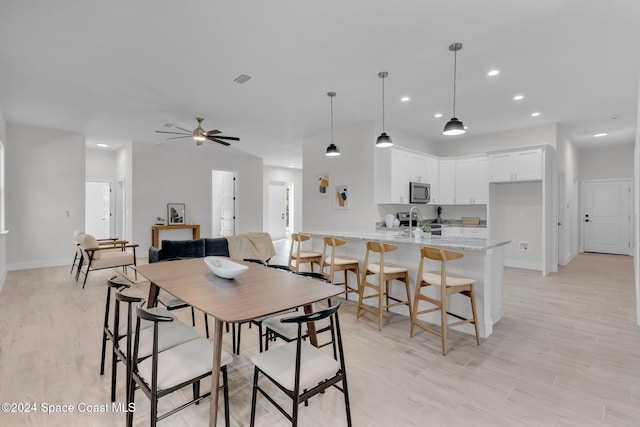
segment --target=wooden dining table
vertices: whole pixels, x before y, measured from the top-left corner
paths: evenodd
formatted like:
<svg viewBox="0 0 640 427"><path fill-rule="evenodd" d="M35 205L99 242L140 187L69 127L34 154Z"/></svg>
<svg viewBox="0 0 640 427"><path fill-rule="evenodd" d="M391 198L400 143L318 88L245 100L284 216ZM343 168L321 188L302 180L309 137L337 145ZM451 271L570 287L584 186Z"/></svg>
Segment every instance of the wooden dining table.
<svg viewBox="0 0 640 427"><path fill-rule="evenodd" d="M213 274L206 265L203 258L189 259L155 263L136 266L137 271L151 282L147 306L155 307L159 288L210 315L215 319L214 336L214 357L212 363L212 385L219 385L220 379L223 322L239 323L302 306L307 314L311 312L313 303L342 294L341 288L307 277L253 263L237 260L232 261L249 266L247 271L234 279L224 279ZM215 426L217 421L219 387L212 386L209 426ZM311 322L308 326L309 339L312 344L317 345L314 326Z"/></svg>

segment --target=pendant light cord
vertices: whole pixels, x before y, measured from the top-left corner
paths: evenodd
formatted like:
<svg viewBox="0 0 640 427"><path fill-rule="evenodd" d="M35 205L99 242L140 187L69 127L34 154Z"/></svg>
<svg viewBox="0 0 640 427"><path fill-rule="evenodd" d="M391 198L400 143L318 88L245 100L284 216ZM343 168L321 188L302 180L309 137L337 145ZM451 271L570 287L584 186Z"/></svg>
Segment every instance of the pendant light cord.
<svg viewBox="0 0 640 427"><path fill-rule="evenodd" d="M456 86L457 66L457 50L455 50L454 53L454 70L453 91L453 117L456 117L456 112L455 114L456 108Z"/></svg>
<svg viewBox="0 0 640 427"><path fill-rule="evenodd" d="M385 78L383 76L382 79L382 108L383 128L383 133L385 133L385 97L384 82Z"/></svg>
<svg viewBox="0 0 640 427"><path fill-rule="evenodd" d="M332 145L334 143L333 134L333 96L330 96L331 114L331 141Z"/></svg>

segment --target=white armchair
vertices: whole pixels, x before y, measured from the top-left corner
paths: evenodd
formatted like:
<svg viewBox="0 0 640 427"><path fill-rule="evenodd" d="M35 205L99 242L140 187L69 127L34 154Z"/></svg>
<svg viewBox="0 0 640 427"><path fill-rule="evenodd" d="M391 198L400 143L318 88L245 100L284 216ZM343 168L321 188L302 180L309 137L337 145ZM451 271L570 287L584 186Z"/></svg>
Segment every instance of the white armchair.
<svg viewBox="0 0 640 427"><path fill-rule="evenodd" d="M136 244L131 244L125 241L114 241L110 245L100 244L96 238L88 234L81 234L79 246L82 252L82 256L76 277L77 281L81 272L85 275L83 285L84 289L90 271L111 268L119 267L136 266L136 258L135 249L140 245Z"/></svg>

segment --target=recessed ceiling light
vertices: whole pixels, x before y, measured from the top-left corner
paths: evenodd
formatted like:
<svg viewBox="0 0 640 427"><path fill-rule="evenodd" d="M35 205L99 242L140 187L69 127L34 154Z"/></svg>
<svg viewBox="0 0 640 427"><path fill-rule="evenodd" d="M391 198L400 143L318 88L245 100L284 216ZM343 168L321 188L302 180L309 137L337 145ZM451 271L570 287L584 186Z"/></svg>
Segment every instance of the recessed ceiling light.
<svg viewBox="0 0 640 427"><path fill-rule="evenodd" d="M288 168L295 168L295 166L293 165L288 165Z"/></svg>
<svg viewBox="0 0 640 427"><path fill-rule="evenodd" d="M442 113L437 113L433 116L436 118L440 118L442 117Z"/></svg>
<svg viewBox="0 0 640 427"><path fill-rule="evenodd" d="M501 71L493 69L495 70L490 70L487 74L487 75L492 77L495 76L499 75Z"/></svg>
<svg viewBox="0 0 640 427"><path fill-rule="evenodd" d="M406 102L410 101L410 97L407 96L403 96L401 99L402 102Z"/></svg>
<svg viewBox="0 0 640 427"><path fill-rule="evenodd" d="M96 146L99 147L104 148L108 147L108 144L102 143L97 143Z"/></svg>
<svg viewBox="0 0 640 427"><path fill-rule="evenodd" d="M513 97L513 100L518 101L519 101L525 98L524 97L523 95L517 95Z"/></svg>
<svg viewBox="0 0 640 427"><path fill-rule="evenodd" d="M608 133L604 132L599 132L601 133L597 133L593 134L593 137L603 137L608 135Z"/></svg>
<svg viewBox="0 0 640 427"><path fill-rule="evenodd" d="M532 118L533 117L537 117L540 116L540 112L535 112L531 113Z"/></svg>

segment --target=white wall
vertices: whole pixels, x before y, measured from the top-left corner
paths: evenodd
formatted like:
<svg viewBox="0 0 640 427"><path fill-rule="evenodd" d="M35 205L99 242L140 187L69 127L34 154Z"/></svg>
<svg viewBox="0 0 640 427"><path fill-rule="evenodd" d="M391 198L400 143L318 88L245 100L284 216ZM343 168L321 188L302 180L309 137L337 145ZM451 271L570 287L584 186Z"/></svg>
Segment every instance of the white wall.
<svg viewBox="0 0 640 427"><path fill-rule="evenodd" d="M263 193L263 159L214 144L208 144L198 147L193 143L167 144L160 145L137 141L132 144L133 173L132 177L133 195L133 242L140 244L140 255L145 256L151 243L151 228L157 216L166 217L166 203L186 203L186 223L201 224L201 237L211 237L211 170L215 169L237 171L237 188L236 211L238 219L237 234L252 231L262 231Z"/></svg>
<svg viewBox="0 0 640 427"><path fill-rule="evenodd" d="M633 160L634 148L633 144L624 144L606 147L579 149L578 156L580 167L580 180L603 179L633 178L634 172L634 162Z"/></svg>
<svg viewBox="0 0 640 427"><path fill-rule="evenodd" d="M375 222L379 220L375 200L374 176L376 129L373 121L348 127L334 128L334 141L342 153L339 157L325 157L325 151L331 140L330 132L305 137L303 141L303 193L302 197L304 209L303 216L304 231L374 231ZM334 189L336 185L349 185L349 209L338 210L334 208ZM328 174L330 181L328 195L321 195L318 190L318 178L320 174Z"/></svg>
<svg viewBox="0 0 640 427"><path fill-rule="evenodd" d="M41 128L20 124L8 123L6 130L6 197L7 227L10 231L7 236L7 262L9 270L58 265L70 263L73 254L72 235L74 230L84 229L85 199L85 137L81 134Z"/></svg>
<svg viewBox="0 0 640 427"><path fill-rule="evenodd" d="M538 270L542 270L543 262L543 250L542 187L542 182L531 182L529 183L497 184L491 184L491 204L492 217L496 220L491 223L492 238L509 239L513 242L504 247L504 266ZM520 251L520 242L528 243L528 251Z"/></svg>
<svg viewBox="0 0 640 427"><path fill-rule="evenodd" d="M133 160L132 143L128 142L116 152L116 183L123 182L122 190L124 193L124 206L123 210L125 215L124 222L125 229L122 233L118 223L122 220L119 216L120 207L116 206L116 229L118 236L129 241L133 241L133 217L132 213L133 199L133 188L132 184L133 168Z"/></svg>
<svg viewBox="0 0 640 427"><path fill-rule="evenodd" d="M557 140L556 136L557 132L557 125L554 123L531 127L481 135L456 137L438 144L436 154L443 157L450 156L460 156L485 153L491 151L536 145L547 144L556 147Z"/></svg>
<svg viewBox="0 0 640 427"><path fill-rule="evenodd" d="M7 269L6 246L7 234L4 232L7 230L0 230L0 289L2 288L4 281L6 277ZM6 126L2 109L0 104L0 142L2 142L3 146L6 147ZM4 169L0 170L0 174L1 173L5 174L5 184L6 182L6 165L4 165ZM6 150L5 152L5 160L6 158Z"/></svg>
<svg viewBox="0 0 640 427"><path fill-rule="evenodd" d="M117 152L113 150L103 150L87 148L85 152L86 166L86 181L107 181L115 183L117 175Z"/></svg>
<svg viewBox="0 0 640 427"><path fill-rule="evenodd" d="M558 200L562 205L558 205L558 222L563 223L558 228L558 247L561 252L558 257L559 265L566 265L579 251L580 231L580 166L579 151L573 142L563 133L559 131L557 147L557 167L558 193L563 200Z"/></svg>
<svg viewBox="0 0 640 427"><path fill-rule="evenodd" d="M268 202L267 198L269 193L268 188L270 182L282 182L293 183L293 228L292 232L299 232L303 230L302 198L303 178L302 170L298 169L276 167L264 165L263 193L264 197L263 204L263 224L268 224Z"/></svg>

